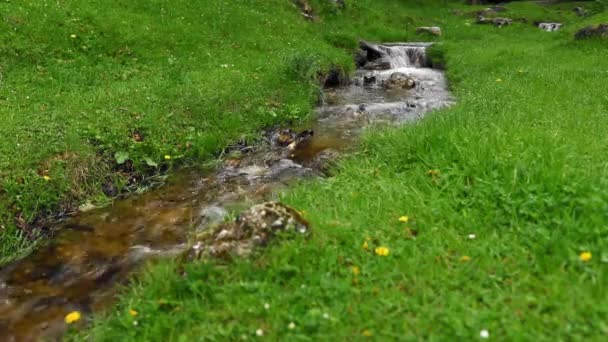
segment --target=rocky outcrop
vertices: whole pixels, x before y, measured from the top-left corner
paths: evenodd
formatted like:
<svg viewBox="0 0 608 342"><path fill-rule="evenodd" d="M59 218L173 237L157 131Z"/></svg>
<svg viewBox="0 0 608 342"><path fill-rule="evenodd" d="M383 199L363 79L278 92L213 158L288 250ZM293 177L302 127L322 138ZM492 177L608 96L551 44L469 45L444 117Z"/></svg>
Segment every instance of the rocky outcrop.
<svg viewBox="0 0 608 342"><path fill-rule="evenodd" d="M487 18L483 16L478 16L477 21L478 24L489 24L493 25L497 27L501 27L511 25L513 20L509 18L503 18L499 17L493 18Z"/></svg>
<svg viewBox="0 0 608 342"><path fill-rule="evenodd" d="M580 30L575 34L575 38L580 40L581 39L586 39L595 37L602 38L608 38L608 23L603 23L605 24L600 24L596 27L590 26L584 28Z"/></svg>
<svg viewBox="0 0 608 342"><path fill-rule="evenodd" d="M383 82L383 87L386 89L411 89L415 87L416 81L412 78L405 74L400 72L392 73L388 79Z"/></svg>
<svg viewBox="0 0 608 342"><path fill-rule="evenodd" d="M431 27L420 27L416 28L416 33L419 34L429 34L435 36L441 36L442 34L441 28L439 27L433 26Z"/></svg>

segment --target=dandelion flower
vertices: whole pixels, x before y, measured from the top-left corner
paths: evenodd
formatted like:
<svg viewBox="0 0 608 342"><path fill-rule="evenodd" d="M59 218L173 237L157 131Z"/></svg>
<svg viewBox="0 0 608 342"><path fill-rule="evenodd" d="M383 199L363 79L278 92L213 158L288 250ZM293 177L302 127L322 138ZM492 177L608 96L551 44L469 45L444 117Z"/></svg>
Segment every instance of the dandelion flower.
<svg viewBox="0 0 608 342"><path fill-rule="evenodd" d="M288 326L289 331L290 330L294 330L296 328L296 324L294 322L290 322Z"/></svg>
<svg viewBox="0 0 608 342"><path fill-rule="evenodd" d="M270 309L270 304L269 303L265 303L264 306L265 309L268 310Z"/></svg>
<svg viewBox="0 0 608 342"><path fill-rule="evenodd" d="M42 178L46 181L50 181L51 179L51 177L47 175L44 175Z"/></svg>
<svg viewBox="0 0 608 342"><path fill-rule="evenodd" d="M129 312L130 315L134 317L138 315L139 314L136 310L132 309L130 309Z"/></svg>
<svg viewBox="0 0 608 342"><path fill-rule="evenodd" d="M474 234L470 234L467 236L469 237L467 238L472 240L476 238L476 235Z"/></svg>
<svg viewBox="0 0 608 342"><path fill-rule="evenodd" d="M368 337L372 337L373 335L373 333L369 330L367 329L363 331L362 334L363 336Z"/></svg>
<svg viewBox="0 0 608 342"><path fill-rule="evenodd" d="M170 160L173 158L169 155L165 155L164 158L166 160Z"/></svg>
<svg viewBox="0 0 608 342"><path fill-rule="evenodd" d="M586 252L582 252L579 256L580 260L584 262L587 262L591 260L592 256L591 252L585 251Z"/></svg>
<svg viewBox="0 0 608 342"><path fill-rule="evenodd" d="M78 322L81 318L81 313L78 311L73 311L71 312L65 316L65 320L64 318L66 324L72 324Z"/></svg>
<svg viewBox="0 0 608 342"><path fill-rule="evenodd" d="M264 331L261 329L257 329L256 331L256 335L260 337L262 337L264 335Z"/></svg>
<svg viewBox="0 0 608 342"><path fill-rule="evenodd" d="M354 276L358 276L360 273L360 268L356 266L353 266L352 268L352 272Z"/></svg>
<svg viewBox="0 0 608 342"><path fill-rule="evenodd" d="M488 339L489 337L489 331L485 329L480 331L480 338L484 339Z"/></svg>
<svg viewBox="0 0 608 342"><path fill-rule="evenodd" d="M362 247L364 250L368 250L369 246L367 241L365 241L362 246Z"/></svg>
<svg viewBox="0 0 608 342"><path fill-rule="evenodd" d="M71 38L73 39L77 38L76 34L71 34L70 37Z"/></svg>
<svg viewBox="0 0 608 342"><path fill-rule="evenodd" d="M387 247L381 246L382 247L377 247L375 250L375 254L379 256L388 256L390 252L390 251Z"/></svg>
<svg viewBox="0 0 608 342"><path fill-rule="evenodd" d="M409 222L409 217L407 216L402 216L398 219L399 221L400 222L405 223Z"/></svg>
<svg viewBox="0 0 608 342"><path fill-rule="evenodd" d="M471 258L469 256L465 255L461 257L460 260L462 262L467 262L471 260Z"/></svg>

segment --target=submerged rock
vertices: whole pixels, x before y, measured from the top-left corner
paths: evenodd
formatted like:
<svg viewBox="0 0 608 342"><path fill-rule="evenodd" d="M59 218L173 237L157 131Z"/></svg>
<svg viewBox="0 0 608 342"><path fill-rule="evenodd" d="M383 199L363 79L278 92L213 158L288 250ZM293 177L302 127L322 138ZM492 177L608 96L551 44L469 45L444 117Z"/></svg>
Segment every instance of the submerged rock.
<svg viewBox="0 0 608 342"><path fill-rule="evenodd" d="M480 24L490 24L495 26L500 27L511 25L511 24L513 20L509 18L503 18L499 17L493 18L487 18L483 16L479 15L477 19L477 23Z"/></svg>
<svg viewBox="0 0 608 342"><path fill-rule="evenodd" d="M578 39L585 39L595 37L599 37L604 38L608 37L608 23L603 23L605 24L600 24L596 27L590 26L588 26L580 30L575 34L575 38Z"/></svg>
<svg viewBox="0 0 608 342"><path fill-rule="evenodd" d="M248 210L240 214L236 220L218 225L193 237L191 245L182 257L186 260L194 260L204 258L229 258L234 256L243 257L249 256L255 249L266 246L279 234L287 234L287 236L305 235L309 234L309 224L297 210L277 202L268 202L263 204L255 205Z"/></svg>
<svg viewBox="0 0 608 342"><path fill-rule="evenodd" d="M442 34L441 28L439 27L433 26L431 27L420 27L416 28L416 33L419 34L429 34L435 36L441 36Z"/></svg>
<svg viewBox="0 0 608 342"><path fill-rule="evenodd" d="M416 81L411 77L401 72L397 72L392 74L388 79L383 82L383 87L386 89L413 89L416 85Z"/></svg>

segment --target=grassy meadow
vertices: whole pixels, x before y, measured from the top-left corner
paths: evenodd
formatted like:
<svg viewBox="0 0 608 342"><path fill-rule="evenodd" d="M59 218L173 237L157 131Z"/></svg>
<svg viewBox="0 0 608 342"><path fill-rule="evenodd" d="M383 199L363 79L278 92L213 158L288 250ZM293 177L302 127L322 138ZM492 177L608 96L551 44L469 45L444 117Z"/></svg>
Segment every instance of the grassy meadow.
<svg viewBox="0 0 608 342"><path fill-rule="evenodd" d="M132 1L70 0L60 1L26 0L0 2L0 187L0 265L31 251L33 241L43 233L48 217L59 217L87 204L102 205L109 203L116 194L144 190L153 183L145 179L166 172L177 165L196 165L210 161L223 147L241 139L256 139L262 129L278 123L307 119L319 95L318 76L337 66L348 73L353 70L352 53L361 37L379 41L405 40L404 19L407 13L398 2L383 1L382 7L369 0L351 4L343 14L332 4L319 0L312 2L321 21L313 24L305 20L291 2L283 0L191 1L142 0ZM384 11L392 9L400 14L387 17Z"/></svg>
<svg viewBox="0 0 608 342"><path fill-rule="evenodd" d="M608 57L608 41L597 39L574 41L573 34L581 27L608 21L606 10L580 19L572 13L573 3L546 6L525 2L510 4L504 16L529 19L504 28L476 25L472 16L454 15L452 9L472 10L468 7L421 1L358 1L342 13L324 12L319 23L301 23L288 5L278 18L311 41L291 41L303 51L325 54L320 60L345 63L354 38L385 40L414 39L398 25L407 17L415 23L439 24L445 33L440 40L446 61L448 78L458 104L405 127L368 132L359 151L336 166L333 177L304 184L282 195L283 201L306 213L314 231L310 240L282 241L248 260L237 260L231 263L197 262L186 265L187 276L180 277L172 260L151 266L125 290L117 306L91 320L89 329L70 335L70 339L104 341L170 341L263 339L298 341L331 340L462 340L489 339L525 341L574 340L602 341L608 333L608 179ZM308 111L312 89L294 81L285 91L285 106ZM534 27L530 22L549 19L566 22L562 31L548 33ZM275 95L274 82L246 85ZM277 56L251 53L252 58L265 65ZM233 11L259 7L236 0ZM273 80L276 64L259 75ZM261 37L246 36L253 43ZM286 46L275 47L284 54Z"/></svg>

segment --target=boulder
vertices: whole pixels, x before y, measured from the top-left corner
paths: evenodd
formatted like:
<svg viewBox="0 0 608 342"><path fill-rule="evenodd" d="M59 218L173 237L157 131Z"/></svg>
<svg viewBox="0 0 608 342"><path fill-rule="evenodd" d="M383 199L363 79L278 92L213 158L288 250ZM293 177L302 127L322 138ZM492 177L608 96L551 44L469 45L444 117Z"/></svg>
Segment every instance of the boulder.
<svg viewBox="0 0 608 342"><path fill-rule="evenodd" d="M493 18L487 18L483 16L478 16L477 21L478 24L490 24L499 27L507 26L511 24L513 20L509 18L503 18L499 17Z"/></svg>
<svg viewBox="0 0 608 342"><path fill-rule="evenodd" d="M435 36L441 36L442 34L441 28L439 27L433 26L431 27L420 27L416 28L416 33L419 34L429 34Z"/></svg>
<svg viewBox="0 0 608 342"><path fill-rule="evenodd" d="M575 38L581 40L579 39L584 39L596 37L604 38L608 37L608 23L603 23L605 24L600 24L596 27L590 26L588 26L580 30L575 34Z"/></svg>
<svg viewBox="0 0 608 342"><path fill-rule="evenodd" d="M549 32L553 32L559 30L564 25L561 23L541 22L539 23L537 23L537 28L538 27L543 30Z"/></svg>
<svg viewBox="0 0 608 342"><path fill-rule="evenodd" d="M387 89L411 89L415 87L416 83L414 79L403 73L399 72L391 74L388 79L383 82L383 87Z"/></svg>

